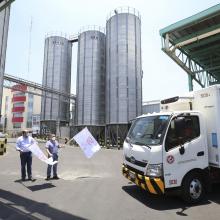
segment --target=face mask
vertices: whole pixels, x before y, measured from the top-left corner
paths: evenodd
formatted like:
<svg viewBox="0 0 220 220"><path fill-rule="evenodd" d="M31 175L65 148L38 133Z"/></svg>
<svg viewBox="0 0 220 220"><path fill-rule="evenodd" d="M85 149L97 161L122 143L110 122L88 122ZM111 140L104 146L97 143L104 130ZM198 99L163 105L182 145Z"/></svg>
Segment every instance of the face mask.
<svg viewBox="0 0 220 220"><path fill-rule="evenodd" d="M55 141L56 139L56 137L52 137L52 140Z"/></svg>
<svg viewBox="0 0 220 220"><path fill-rule="evenodd" d="M27 138L29 134L28 133L24 133L22 134L24 138Z"/></svg>

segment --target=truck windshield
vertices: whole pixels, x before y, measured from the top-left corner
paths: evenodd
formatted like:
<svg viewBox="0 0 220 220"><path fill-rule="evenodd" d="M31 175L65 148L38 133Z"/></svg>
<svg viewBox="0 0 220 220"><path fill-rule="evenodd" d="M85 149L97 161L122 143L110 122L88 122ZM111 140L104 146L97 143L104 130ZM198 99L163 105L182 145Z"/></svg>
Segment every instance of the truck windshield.
<svg viewBox="0 0 220 220"><path fill-rule="evenodd" d="M128 134L127 139L130 143L140 145L157 145L162 143L163 138L170 116L168 115L159 115L155 116L149 116L141 118L139 118L133 122Z"/></svg>

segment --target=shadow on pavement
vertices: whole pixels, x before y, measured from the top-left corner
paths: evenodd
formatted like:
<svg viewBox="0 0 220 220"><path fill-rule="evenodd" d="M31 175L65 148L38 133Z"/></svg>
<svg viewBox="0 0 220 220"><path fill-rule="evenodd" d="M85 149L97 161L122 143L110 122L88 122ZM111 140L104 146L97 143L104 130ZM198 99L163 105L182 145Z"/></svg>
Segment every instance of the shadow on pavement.
<svg viewBox="0 0 220 220"><path fill-rule="evenodd" d="M52 188L57 187L51 183L46 183L39 185L27 186L25 187L34 192L35 191L39 191L40 190Z"/></svg>
<svg viewBox="0 0 220 220"><path fill-rule="evenodd" d="M207 199L211 201L212 202L216 202L214 203L220 204L220 183L216 184L214 184L212 189L212 193L211 191L207 196Z"/></svg>
<svg viewBox="0 0 220 220"><path fill-rule="evenodd" d="M20 220L18 219L27 220L33 219L32 220L48 219L58 220L62 219L69 220L69 219L74 220L87 220L84 218L82 218L62 211L54 208L45 203L41 203L24 197L5 190L0 189L0 219L13 219Z"/></svg>
<svg viewBox="0 0 220 220"><path fill-rule="evenodd" d="M169 210L181 208L184 210L186 209L186 204L177 197L163 196L159 196L151 194L139 188L138 186L134 185L131 185L127 186L123 186L122 189L131 196L148 207L153 209L162 211L163 210Z"/></svg>
<svg viewBox="0 0 220 220"><path fill-rule="evenodd" d="M26 185L26 182L28 185L28 182L30 183L30 181L28 181L15 180L14 182L22 184L23 186L30 190L34 192L34 191L38 191L40 190L52 188L57 187L51 183L46 183L38 185L34 185L30 186Z"/></svg>
<svg viewBox="0 0 220 220"><path fill-rule="evenodd" d="M220 184L216 185L214 185L213 188L212 192L207 194L206 198L201 202L199 204L193 205L191 206L187 204L178 197L170 196L159 196L151 194L139 188L138 186L134 185L123 186L122 189L131 196L143 204L150 208L161 211L166 210L179 209L181 209L175 213L178 215L183 216L187 216L187 214L183 212L185 211L189 208L194 206L198 206L210 204L212 202L220 204Z"/></svg>

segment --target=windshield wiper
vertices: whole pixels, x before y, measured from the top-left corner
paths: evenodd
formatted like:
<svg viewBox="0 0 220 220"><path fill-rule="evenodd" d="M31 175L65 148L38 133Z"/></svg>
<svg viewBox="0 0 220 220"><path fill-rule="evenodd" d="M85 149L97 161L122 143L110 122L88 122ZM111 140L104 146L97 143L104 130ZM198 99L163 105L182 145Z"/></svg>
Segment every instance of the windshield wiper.
<svg viewBox="0 0 220 220"><path fill-rule="evenodd" d="M133 144L138 144L136 145L144 146L150 149L152 148L147 144L146 144L139 142L135 141L137 142L132 142L131 144L131 139L129 137L125 137L127 138L125 139L128 144L133 148Z"/></svg>
<svg viewBox="0 0 220 220"><path fill-rule="evenodd" d="M144 146L150 149L152 148L147 144L146 144L139 142L135 142L133 143L141 146Z"/></svg>

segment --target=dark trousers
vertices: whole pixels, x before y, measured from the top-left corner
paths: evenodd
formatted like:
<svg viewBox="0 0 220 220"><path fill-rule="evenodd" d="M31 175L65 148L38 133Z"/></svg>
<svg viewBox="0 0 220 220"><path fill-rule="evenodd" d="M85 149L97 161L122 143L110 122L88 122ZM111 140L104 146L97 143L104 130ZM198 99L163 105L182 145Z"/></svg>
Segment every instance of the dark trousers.
<svg viewBox="0 0 220 220"><path fill-rule="evenodd" d="M32 178L32 156L31 152L22 152L24 153L20 153L21 165L21 176L23 180L26 178L26 164L27 166L27 170L28 178Z"/></svg>
<svg viewBox="0 0 220 220"><path fill-rule="evenodd" d="M53 176L56 177L57 175L57 163L53 165ZM50 177L51 175L51 171L52 165L48 165L47 170L47 177ZM57 154L53 154L52 158L53 156L53 161L58 161L58 155Z"/></svg>

